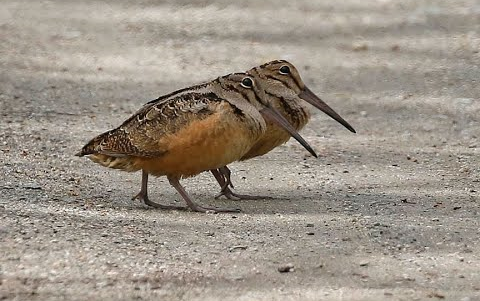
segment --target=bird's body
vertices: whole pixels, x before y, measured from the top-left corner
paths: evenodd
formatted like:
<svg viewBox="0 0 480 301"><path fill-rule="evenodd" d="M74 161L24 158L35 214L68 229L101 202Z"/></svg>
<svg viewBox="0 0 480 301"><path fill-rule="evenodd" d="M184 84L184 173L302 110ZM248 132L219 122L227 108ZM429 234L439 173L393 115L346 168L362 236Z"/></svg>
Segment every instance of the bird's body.
<svg viewBox="0 0 480 301"><path fill-rule="evenodd" d="M117 128L97 136L83 147L77 156L87 156L93 161L103 166L131 172L142 170L142 189L136 197L155 207L164 208L168 207L148 201L147 184L149 174L156 176L166 176L192 209L197 211L218 210L199 206L192 201L179 183L180 179L193 176L207 170L215 170L241 159L262 135L266 129L266 122L261 112L265 112L277 119L298 140L304 145L308 145L278 113L268 107L263 87L244 72L220 77L213 81L174 92L149 102Z"/></svg>
<svg viewBox="0 0 480 301"><path fill-rule="evenodd" d="M107 167L131 172L143 170L150 174L157 176L173 176L181 178L193 176L207 170L223 166L236 160L242 156L260 136L264 132L266 127L265 122L255 106L246 101L240 93L222 87L222 78L210 83L196 86L161 97L147 104L117 128L98 136L83 148L81 155L88 155L95 162Z"/></svg>

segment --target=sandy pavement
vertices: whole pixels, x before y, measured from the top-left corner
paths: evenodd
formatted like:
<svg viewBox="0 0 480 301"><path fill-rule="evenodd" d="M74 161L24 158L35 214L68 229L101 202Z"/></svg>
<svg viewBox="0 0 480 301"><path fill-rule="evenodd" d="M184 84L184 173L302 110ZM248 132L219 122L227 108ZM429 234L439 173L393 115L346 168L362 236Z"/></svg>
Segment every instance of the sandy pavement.
<svg viewBox="0 0 480 301"><path fill-rule="evenodd" d="M365 1L160 1L142 0L26 1L2 0L0 12L0 300L476 300L480 300L480 87L480 4L476 0L428 1L369 0ZM184 181L185 187L199 203L243 209L241 214L208 214L156 211L130 199L140 188L140 175L105 169L87 160L73 156L90 138L119 124L144 103L173 90L279 58L287 59L298 67L306 83L358 130L356 136L318 111L302 134L321 156L315 160L294 140L261 158L231 165L237 192L274 196L274 200L246 201L213 200L218 189L211 175L205 174ZM167 203L181 203L180 198L164 177L150 181L151 199ZM289 273L277 271L288 263L294 267Z"/></svg>

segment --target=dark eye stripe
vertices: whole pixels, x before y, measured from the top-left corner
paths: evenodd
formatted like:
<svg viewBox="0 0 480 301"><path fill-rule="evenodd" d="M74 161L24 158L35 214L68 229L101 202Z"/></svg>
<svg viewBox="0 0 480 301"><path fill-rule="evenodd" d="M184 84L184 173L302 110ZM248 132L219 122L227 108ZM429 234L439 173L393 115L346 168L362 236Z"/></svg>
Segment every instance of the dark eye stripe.
<svg viewBox="0 0 480 301"><path fill-rule="evenodd" d="M247 94L248 92L244 94L242 91L242 90L237 89L236 87L232 85L231 88L242 95L247 101L248 102L250 103L250 99L249 99ZM255 89L251 89L258 103L263 104L263 102L262 100L257 93ZM244 89L243 91L245 91Z"/></svg>
<svg viewBox="0 0 480 301"><path fill-rule="evenodd" d="M285 111L290 112L292 111L291 108L284 97L279 95L274 94L267 91L265 91L266 94L271 96L279 100L279 101L281 105L284 110Z"/></svg>
<svg viewBox="0 0 480 301"><path fill-rule="evenodd" d="M238 89L233 85L227 85L226 87L240 94L245 100L245 101L250 102L248 96L245 94L241 92L245 90L242 90ZM245 115L244 112L233 103L229 101L226 102L234 109L234 113L239 116L242 117L246 116Z"/></svg>
<svg viewBox="0 0 480 301"><path fill-rule="evenodd" d="M268 75L265 76L268 78L279 82L287 88L289 89L293 89L293 87L291 87L287 84L288 83L274 76Z"/></svg>

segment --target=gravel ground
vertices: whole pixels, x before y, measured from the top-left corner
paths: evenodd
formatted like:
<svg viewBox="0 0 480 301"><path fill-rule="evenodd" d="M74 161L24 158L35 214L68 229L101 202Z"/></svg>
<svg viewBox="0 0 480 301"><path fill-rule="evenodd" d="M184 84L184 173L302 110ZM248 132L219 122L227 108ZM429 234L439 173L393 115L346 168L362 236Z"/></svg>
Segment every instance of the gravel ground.
<svg viewBox="0 0 480 301"><path fill-rule="evenodd" d="M143 0L25 1L3 0L0 9L0 240L0 300L441 300L480 301L480 207L480 88L480 6L477 0L427 1L370 0L366 1L159 1ZM231 165L238 192L273 196L274 200L246 201L213 200L218 188L207 173L183 182L198 203L242 208L242 214L206 214L156 210L130 200L140 187L140 175L104 169L87 160L73 156L90 138L119 124L144 103L173 90L279 58L288 59L298 67L308 85L357 129L356 136L317 111L302 134L322 157L314 159L293 140L261 158ZM183 203L164 177L150 181L151 198L165 203Z"/></svg>

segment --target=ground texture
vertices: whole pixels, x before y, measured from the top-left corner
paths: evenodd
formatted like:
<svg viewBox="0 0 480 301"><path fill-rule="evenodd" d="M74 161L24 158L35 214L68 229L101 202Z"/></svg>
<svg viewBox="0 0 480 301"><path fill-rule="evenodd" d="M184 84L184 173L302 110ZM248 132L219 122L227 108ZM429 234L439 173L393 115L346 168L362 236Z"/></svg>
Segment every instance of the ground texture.
<svg viewBox="0 0 480 301"><path fill-rule="evenodd" d="M0 9L0 300L268 300L480 300L480 141L480 6L477 0L427 1L307 1L110 1L25 1L3 0ZM90 138L119 124L144 103L173 90L279 58L288 59L298 67L308 85L357 129L356 136L317 111L302 134L322 156L313 158L293 140L262 158L231 165L238 192L273 196L273 200L241 201L213 200L218 189L211 175L205 174L183 182L198 203L243 209L241 214L205 214L156 210L130 200L140 187L140 175L107 170L83 158L73 156ZM164 178L151 180L151 198L159 202L183 203Z"/></svg>

